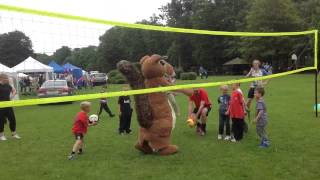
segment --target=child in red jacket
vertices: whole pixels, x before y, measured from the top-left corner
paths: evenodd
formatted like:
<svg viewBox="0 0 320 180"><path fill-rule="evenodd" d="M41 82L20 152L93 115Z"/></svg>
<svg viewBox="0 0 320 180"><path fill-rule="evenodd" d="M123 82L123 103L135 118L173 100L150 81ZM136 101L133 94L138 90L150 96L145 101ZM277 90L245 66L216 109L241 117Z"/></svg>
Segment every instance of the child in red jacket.
<svg viewBox="0 0 320 180"><path fill-rule="evenodd" d="M83 150L82 148L83 146L83 140L84 136L87 132L88 125L89 126L96 125L96 122L90 123L89 122L88 114L90 111L91 107L91 103L89 102L82 102L81 104L80 102L80 107L81 111L79 112L78 113L76 117L73 125L72 132L74 135L76 140L71 153L68 157L69 160L73 160L75 157L76 151L78 154L82 154Z"/></svg>
<svg viewBox="0 0 320 180"><path fill-rule="evenodd" d="M234 136L231 141L233 142L240 141L243 137L244 127L245 109L245 105L244 98L242 92L240 88L240 84L238 83L236 83L232 85L232 90L233 90L230 101L228 110L226 113L226 115L230 115L230 116L232 120L232 126L233 136Z"/></svg>

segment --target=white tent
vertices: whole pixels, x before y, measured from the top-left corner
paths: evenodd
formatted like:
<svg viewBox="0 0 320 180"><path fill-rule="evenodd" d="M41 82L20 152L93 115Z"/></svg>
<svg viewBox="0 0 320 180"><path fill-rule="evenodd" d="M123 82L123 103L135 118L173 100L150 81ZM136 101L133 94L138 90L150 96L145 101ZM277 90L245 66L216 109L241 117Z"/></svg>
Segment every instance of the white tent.
<svg viewBox="0 0 320 180"><path fill-rule="evenodd" d="M17 72L20 73L48 73L53 72L53 68L42 63L36 60L31 57L28 57L28 58L19 64L13 67L12 69Z"/></svg>
<svg viewBox="0 0 320 180"><path fill-rule="evenodd" d="M0 73L14 73L16 72L12 69L0 63Z"/></svg>

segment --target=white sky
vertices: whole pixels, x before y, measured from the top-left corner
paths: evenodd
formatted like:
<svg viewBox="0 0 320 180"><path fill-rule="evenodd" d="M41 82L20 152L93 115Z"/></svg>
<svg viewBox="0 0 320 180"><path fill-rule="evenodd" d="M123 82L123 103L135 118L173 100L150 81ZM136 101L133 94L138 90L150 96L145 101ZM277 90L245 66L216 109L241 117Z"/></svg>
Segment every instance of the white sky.
<svg viewBox="0 0 320 180"><path fill-rule="evenodd" d="M90 45L98 45L99 41L98 39L110 26L99 25L95 24L75 22L30 15L8 12L4 11L0 11L0 33L16 30L22 31L32 39L34 52L43 52L50 54L60 47L64 45L74 48L79 47L84 47ZM149 18L153 13L157 14L160 12L158 8L167 3L171 0L0 0L0 4L4 4L36 9L63 13L88 17L133 23L140 20Z"/></svg>

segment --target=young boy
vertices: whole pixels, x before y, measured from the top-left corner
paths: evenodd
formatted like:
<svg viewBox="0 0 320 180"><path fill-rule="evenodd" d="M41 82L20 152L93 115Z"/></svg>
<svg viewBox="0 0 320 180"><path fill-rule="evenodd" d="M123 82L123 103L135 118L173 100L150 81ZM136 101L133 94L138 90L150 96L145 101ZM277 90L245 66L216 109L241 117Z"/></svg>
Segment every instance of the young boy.
<svg viewBox="0 0 320 180"><path fill-rule="evenodd" d="M241 92L240 85L240 83L234 83L236 84L232 84L232 88L233 92L232 93L230 102L228 110L226 113L226 115L230 115L230 116L232 120L232 125L233 137L231 140L232 142L236 142L241 140L243 137L244 126L245 110L245 104L244 100L243 95Z"/></svg>
<svg viewBox="0 0 320 180"><path fill-rule="evenodd" d="M120 96L118 100L119 108L119 115L120 119L119 128L119 133L120 135L124 135L124 133L130 134L131 132L130 125L131 127L131 120L133 108L132 110L131 105L131 101L129 96ZM128 90L128 88L124 88L124 90Z"/></svg>
<svg viewBox="0 0 320 180"><path fill-rule="evenodd" d="M83 153L83 141L84 137L87 132L87 127L90 126L96 125L96 123L89 123L88 113L90 112L91 107L91 103L89 102L81 102L80 104L80 108L81 110L77 115L74 122L73 126L72 131L74 135L76 140L71 153L68 157L69 160L73 160L75 157L75 155L76 153L81 154Z"/></svg>
<svg viewBox="0 0 320 180"><path fill-rule="evenodd" d="M230 119L229 115L226 115L227 110L228 110L230 100L230 96L228 93L228 87L227 85L223 85L220 89L222 93L222 95L218 98L219 110L219 129L218 140L221 140L223 136L224 132L224 127L226 130L226 135L224 139L225 140L230 140Z"/></svg>
<svg viewBox="0 0 320 180"><path fill-rule="evenodd" d="M263 97L265 93L264 89L261 87L259 87L255 89L255 91L254 95L256 99L256 116L254 120L254 123L256 123L256 130L258 135L261 139L261 142L260 147L262 148L266 148L269 146L269 142L266 131L266 127L268 122L267 115L267 111L265 103L263 99Z"/></svg>
<svg viewBox="0 0 320 180"><path fill-rule="evenodd" d="M100 101L100 108L98 114L99 118L102 112L102 110L105 110L106 114L107 112L110 118L111 118L115 116L111 111L108 105L107 98L101 98ZM104 92L105 91L101 92L104 93Z"/></svg>

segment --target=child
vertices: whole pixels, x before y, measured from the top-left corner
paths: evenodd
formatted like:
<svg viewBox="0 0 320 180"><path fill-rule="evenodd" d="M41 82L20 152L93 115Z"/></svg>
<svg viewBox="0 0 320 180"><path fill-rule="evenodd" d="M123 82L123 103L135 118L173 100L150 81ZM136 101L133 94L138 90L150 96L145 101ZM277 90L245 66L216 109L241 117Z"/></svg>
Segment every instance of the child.
<svg viewBox="0 0 320 180"><path fill-rule="evenodd" d="M76 140L71 153L68 157L69 160L73 160L75 157L75 155L76 153L81 154L83 153L83 140L84 136L87 132L87 127L90 126L96 125L96 123L89 123L88 114L90 111L91 107L91 103L89 102L84 102L80 103L80 108L81 110L77 115L74 122L73 126L72 131L76 139Z"/></svg>
<svg viewBox="0 0 320 180"><path fill-rule="evenodd" d="M260 147L262 148L266 148L269 146L269 142L266 131L266 127L268 122L267 116L267 112L265 103L263 99L263 97L265 93L264 89L261 87L259 87L255 89L255 93L254 93L256 100L256 116L254 120L254 123L256 123L256 130L258 135L261 139L261 142Z"/></svg>
<svg viewBox="0 0 320 180"><path fill-rule="evenodd" d="M115 116L111 111L109 107L107 102L107 98L101 98L100 101L100 108L98 114L99 118L102 112L102 110L106 110L104 111L107 112L109 116L110 118L111 116L111 118ZM105 91L101 92L104 93L104 92Z"/></svg>
<svg viewBox="0 0 320 180"><path fill-rule="evenodd" d="M245 108L245 104L243 96L241 92L240 85L240 83L236 83L232 85L232 90L233 90L228 110L226 113L226 115L230 115L230 116L232 120L232 125L233 137L231 140L232 142L236 142L241 140L243 137L244 126Z"/></svg>
<svg viewBox="0 0 320 180"><path fill-rule="evenodd" d="M230 96L228 93L228 87L227 85L223 85L220 89L222 93L222 95L218 98L219 110L219 129L218 140L221 140L223 136L224 132L224 128L226 128L226 135L224 139L225 140L230 140L230 119L229 115L226 115L227 110L228 110L230 98Z"/></svg>
<svg viewBox="0 0 320 180"><path fill-rule="evenodd" d="M119 133L120 135L124 135L124 133L130 134L131 132L131 128L130 130L131 123L132 111L133 111L131 107L131 101L129 96L120 96L118 100L119 108L119 116L120 120L119 127ZM128 90L128 88L124 88L124 90Z"/></svg>

